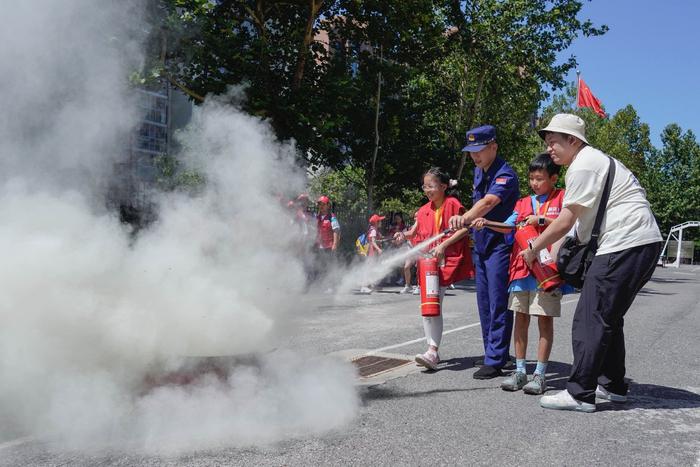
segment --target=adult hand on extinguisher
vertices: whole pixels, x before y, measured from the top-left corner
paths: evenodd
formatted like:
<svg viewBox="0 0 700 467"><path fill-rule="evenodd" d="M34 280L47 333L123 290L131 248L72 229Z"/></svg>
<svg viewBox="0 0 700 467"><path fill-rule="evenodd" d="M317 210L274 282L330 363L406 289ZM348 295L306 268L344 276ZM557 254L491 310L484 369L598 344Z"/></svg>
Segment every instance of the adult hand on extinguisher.
<svg viewBox="0 0 700 467"><path fill-rule="evenodd" d="M455 215L450 218L448 224L450 229L453 230L458 230L464 227L468 227L471 222L464 219L465 218L461 215Z"/></svg>
<svg viewBox="0 0 700 467"><path fill-rule="evenodd" d="M520 252L519 256L521 256L526 262L529 268L530 267L531 267L537 256L536 252L530 248L529 248Z"/></svg>

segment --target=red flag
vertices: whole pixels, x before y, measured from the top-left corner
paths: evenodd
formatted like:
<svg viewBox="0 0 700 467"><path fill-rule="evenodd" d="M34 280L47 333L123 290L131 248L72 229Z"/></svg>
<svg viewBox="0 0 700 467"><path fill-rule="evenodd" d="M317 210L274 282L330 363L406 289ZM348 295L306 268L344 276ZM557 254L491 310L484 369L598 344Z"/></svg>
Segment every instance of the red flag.
<svg viewBox="0 0 700 467"><path fill-rule="evenodd" d="M601 102L593 95L590 89L583 79L579 77L579 83L577 101L577 107L586 107L590 108L597 114L601 117L605 119L606 115L602 108Z"/></svg>

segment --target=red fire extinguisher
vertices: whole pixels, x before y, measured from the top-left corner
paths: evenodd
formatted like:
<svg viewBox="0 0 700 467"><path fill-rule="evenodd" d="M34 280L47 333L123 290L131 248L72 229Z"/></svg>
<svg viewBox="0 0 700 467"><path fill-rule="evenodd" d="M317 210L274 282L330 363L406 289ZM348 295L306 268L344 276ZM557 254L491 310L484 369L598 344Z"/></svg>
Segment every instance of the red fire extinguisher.
<svg viewBox="0 0 700 467"><path fill-rule="evenodd" d="M418 260L419 281L421 296L421 315L427 317L440 316L441 312L439 275L438 268L438 260L434 257L423 257Z"/></svg>
<svg viewBox="0 0 700 467"><path fill-rule="evenodd" d="M555 288L561 286L563 282L558 273L554 259L551 256L547 248L543 248L540 252L530 268L538 284L538 287L546 291L550 291ZM530 224L516 230L515 237L515 241L522 250L528 249L531 243L538 235L537 229Z"/></svg>

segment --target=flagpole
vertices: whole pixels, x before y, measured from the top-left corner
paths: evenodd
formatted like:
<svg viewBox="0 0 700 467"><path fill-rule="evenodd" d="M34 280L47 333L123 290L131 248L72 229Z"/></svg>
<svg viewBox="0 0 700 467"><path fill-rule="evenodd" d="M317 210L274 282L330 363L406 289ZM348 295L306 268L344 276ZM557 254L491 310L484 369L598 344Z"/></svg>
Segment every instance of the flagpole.
<svg viewBox="0 0 700 467"><path fill-rule="evenodd" d="M580 87L580 69L577 68L576 72L577 76L577 82L576 91L577 89L576 96L576 108L579 109L579 105Z"/></svg>

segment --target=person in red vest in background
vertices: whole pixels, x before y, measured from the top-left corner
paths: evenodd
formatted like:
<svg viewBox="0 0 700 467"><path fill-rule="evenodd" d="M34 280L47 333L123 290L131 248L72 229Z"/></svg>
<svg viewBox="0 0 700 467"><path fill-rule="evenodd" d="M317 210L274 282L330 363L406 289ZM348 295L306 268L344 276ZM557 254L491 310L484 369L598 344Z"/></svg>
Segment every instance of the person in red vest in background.
<svg viewBox="0 0 700 467"><path fill-rule="evenodd" d="M317 272L315 276L317 278L324 272L328 270L335 261L335 257L340 241L340 225L334 213L331 212L331 203L329 197L324 195L318 198L317 202L318 206L317 223L317 235L315 248L317 256Z"/></svg>

